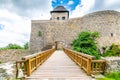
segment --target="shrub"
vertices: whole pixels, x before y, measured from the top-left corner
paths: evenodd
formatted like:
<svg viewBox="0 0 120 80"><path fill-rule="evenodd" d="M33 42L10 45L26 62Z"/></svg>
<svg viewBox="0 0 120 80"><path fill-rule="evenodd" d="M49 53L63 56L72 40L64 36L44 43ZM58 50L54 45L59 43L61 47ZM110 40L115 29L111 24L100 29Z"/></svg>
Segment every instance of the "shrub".
<svg viewBox="0 0 120 80"><path fill-rule="evenodd" d="M109 48L109 49L105 51L102 55L102 56L106 57L104 56L120 56L120 45L118 45L112 44Z"/></svg>
<svg viewBox="0 0 120 80"><path fill-rule="evenodd" d="M0 63L1 64L2 64L1 60Z"/></svg>
<svg viewBox="0 0 120 80"><path fill-rule="evenodd" d="M77 38L73 40L72 44L73 50L80 52L84 52L83 53L91 55L96 57L96 59L99 59L100 57L97 46L95 40L95 39L99 37L99 33L97 32L84 31L80 33Z"/></svg>
<svg viewBox="0 0 120 80"><path fill-rule="evenodd" d="M28 47L28 42L24 44L24 49L28 49L29 45Z"/></svg>
<svg viewBox="0 0 120 80"><path fill-rule="evenodd" d="M120 80L120 72L115 71L111 73L105 74L105 78L97 79L100 80Z"/></svg>
<svg viewBox="0 0 120 80"><path fill-rule="evenodd" d="M42 36L42 32L40 31L38 31L38 36L42 37L40 36Z"/></svg>

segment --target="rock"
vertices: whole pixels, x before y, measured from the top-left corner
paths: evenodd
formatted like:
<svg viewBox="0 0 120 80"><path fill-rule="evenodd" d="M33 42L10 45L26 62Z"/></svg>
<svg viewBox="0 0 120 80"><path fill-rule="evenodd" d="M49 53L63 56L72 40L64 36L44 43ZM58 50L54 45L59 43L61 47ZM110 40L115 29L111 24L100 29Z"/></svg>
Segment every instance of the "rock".
<svg viewBox="0 0 120 80"><path fill-rule="evenodd" d="M19 69L18 72L18 77L16 78L23 78L24 76L22 69Z"/></svg>
<svg viewBox="0 0 120 80"><path fill-rule="evenodd" d="M6 71L2 68L0 68L0 73L4 73Z"/></svg>
<svg viewBox="0 0 120 80"><path fill-rule="evenodd" d="M109 73L115 71L120 71L120 57L106 57L104 58L106 61L106 72Z"/></svg>
<svg viewBox="0 0 120 80"><path fill-rule="evenodd" d="M15 68L14 67L14 63L10 62L6 63L0 64L0 80L5 80L10 79L13 80L11 79L15 78L15 73L14 72Z"/></svg>
<svg viewBox="0 0 120 80"><path fill-rule="evenodd" d="M100 74L93 75L93 73L91 76L96 79L103 78L104 78L104 75Z"/></svg>

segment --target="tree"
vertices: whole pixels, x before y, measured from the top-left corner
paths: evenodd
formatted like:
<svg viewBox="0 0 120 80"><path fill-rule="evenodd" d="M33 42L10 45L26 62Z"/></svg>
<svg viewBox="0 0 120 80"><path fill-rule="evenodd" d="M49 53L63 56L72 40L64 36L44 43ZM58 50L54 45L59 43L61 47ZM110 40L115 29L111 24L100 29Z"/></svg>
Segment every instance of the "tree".
<svg viewBox="0 0 120 80"><path fill-rule="evenodd" d="M0 50L4 50L11 49L28 49L28 42L26 42L22 48L20 45L11 43L6 46L7 47L0 48Z"/></svg>
<svg viewBox="0 0 120 80"><path fill-rule="evenodd" d="M9 49L23 49L20 45L16 44L13 44L11 43L7 45L6 48Z"/></svg>
<svg viewBox="0 0 120 80"><path fill-rule="evenodd" d="M28 42L24 44L24 49L28 49L29 45L28 47Z"/></svg>
<svg viewBox="0 0 120 80"><path fill-rule="evenodd" d="M99 33L97 32L84 31L80 33L77 38L73 40L72 44L73 50L80 52L82 52L86 54L88 54L94 56L98 59L100 58L100 57L97 46L95 40L95 39L99 37Z"/></svg>

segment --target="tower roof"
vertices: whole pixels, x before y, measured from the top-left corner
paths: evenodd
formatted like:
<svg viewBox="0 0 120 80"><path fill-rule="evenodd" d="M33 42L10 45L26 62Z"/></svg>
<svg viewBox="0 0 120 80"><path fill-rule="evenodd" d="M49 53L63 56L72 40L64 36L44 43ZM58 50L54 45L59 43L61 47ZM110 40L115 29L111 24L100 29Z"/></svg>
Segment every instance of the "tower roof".
<svg viewBox="0 0 120 80"><path fill-rule="evenodd" d="M67 9L63 6L57 6L56 9L55 7L53 11L50 12L68 12L70 11L66 10Z"/></svg>

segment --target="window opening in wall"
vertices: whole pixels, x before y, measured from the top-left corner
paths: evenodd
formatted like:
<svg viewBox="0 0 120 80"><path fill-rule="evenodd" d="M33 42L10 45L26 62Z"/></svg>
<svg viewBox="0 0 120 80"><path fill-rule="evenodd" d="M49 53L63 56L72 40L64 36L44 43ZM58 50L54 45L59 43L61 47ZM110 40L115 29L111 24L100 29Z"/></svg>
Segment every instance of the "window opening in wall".
<svg viewBox="0 0 120 80"><path fill-rule="evenodd" d="M59 17L57 17L57 20L59 20Z"/></svg>
<svg viewBox="0 0 120 80"><path fill-rule="evenodd" d="M113 37L113 33L111 33L111 37Z"/></svg>
<svg viewBox="0 0 120 80"><path fill-rule="evenodd" d="M62 17L62 20L65 20L65 17Z"/></svg>

